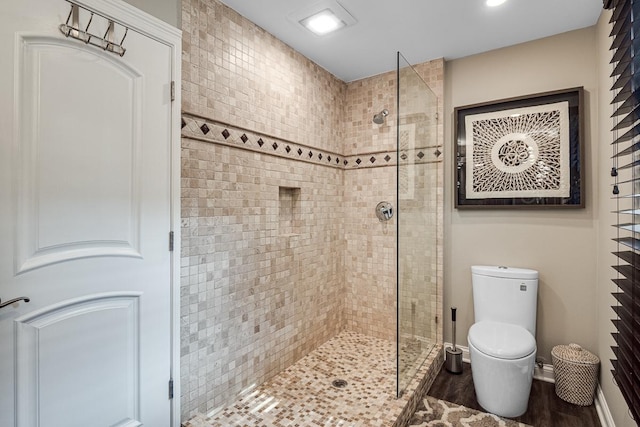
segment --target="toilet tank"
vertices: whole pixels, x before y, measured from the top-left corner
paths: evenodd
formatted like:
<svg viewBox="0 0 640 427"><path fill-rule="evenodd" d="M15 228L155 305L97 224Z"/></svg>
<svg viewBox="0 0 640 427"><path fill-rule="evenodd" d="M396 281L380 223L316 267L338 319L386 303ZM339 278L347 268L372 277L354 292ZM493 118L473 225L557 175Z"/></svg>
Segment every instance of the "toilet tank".
<svg viewBox="0 0 640 427"><path fill-rule="evenodd" d="M488 320L519 325L525 328L535 336L536 326L538 282L538 271L527 269L497 266L472 266L472 279L475 322Z"/></svg>

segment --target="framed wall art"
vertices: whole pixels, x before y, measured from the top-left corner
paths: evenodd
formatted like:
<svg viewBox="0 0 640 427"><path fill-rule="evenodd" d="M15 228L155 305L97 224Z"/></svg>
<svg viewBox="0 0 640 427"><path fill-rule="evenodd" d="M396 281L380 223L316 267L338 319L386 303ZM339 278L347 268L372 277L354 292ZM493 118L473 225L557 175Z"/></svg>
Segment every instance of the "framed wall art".
<svg viewBox="0 0 640 427"><path fill-rule="evenodd" d="M456 208L584 208L583 149L583 88L580 87L454 108L456 193L454 199Z"/></svg>

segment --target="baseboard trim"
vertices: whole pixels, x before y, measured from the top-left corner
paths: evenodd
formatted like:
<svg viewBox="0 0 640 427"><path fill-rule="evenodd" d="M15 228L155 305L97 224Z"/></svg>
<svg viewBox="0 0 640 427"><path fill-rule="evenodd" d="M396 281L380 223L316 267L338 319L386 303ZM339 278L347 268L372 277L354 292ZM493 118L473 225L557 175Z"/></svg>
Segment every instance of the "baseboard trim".
<svg viewBox="0 0 640 427"><path fill-rule="evenodd" d="M598 384L594 401L595 408L602 427L615 427L615 423L612 416L607 404L603 391L599 384Z"/></svg>
<svg viewBox="0 0 640 427"><path fill-rule="evenodd" d="M594 400L595 408L602 427L615 427L615 423L607 404L603 391L598 383ZM553 365L548 364L544 364L541 369L537 364L534 369L534 379L551 383L555 383L555 381ZM471 364L468 346L455 346L463 352L463 361ZM452 347L452 343L445 343L444 346L445 349Z"/></svg>
<svg viewBox="0 0 640 427"><path fill-rule="evenodd" d="M555 379L553 365L543 364L541 369L537 364L534 369L534 379L551 383L555 383Z"/></svg>

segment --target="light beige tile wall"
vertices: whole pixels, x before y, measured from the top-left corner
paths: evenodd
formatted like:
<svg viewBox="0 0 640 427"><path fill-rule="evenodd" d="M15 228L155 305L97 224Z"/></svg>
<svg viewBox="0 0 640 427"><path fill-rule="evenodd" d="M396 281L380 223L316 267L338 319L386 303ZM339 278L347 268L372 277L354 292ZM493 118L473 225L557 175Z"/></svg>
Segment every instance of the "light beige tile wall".
<svg viewBox="0 0 640 427"><path fill-rule="evenodd" d="M216 0L184 0L182 4L183 46L183 113L190 117L183 132L182 187L182 308L181 323L182 419L230 403L245 386L268 379L346 327L385 339L395 339L395 247L393 223L368 222L378 199L395 199L395 159L385 157L395 152L395 133L392 116L384 128L370 123L375 110L395 108L395 73L347 85ZM425 75L442 86L442 60L427 64ZM227 128L231 136L225 137L219 130ZM354 271L346 281L345 272ZM360 109L347 112L347 106ZM347 244L359 247L346 250Z"/></svg>
<svg viewBox="0 0 640 427"><path fill-rule="evenodd" d="M345 155L354 155L382 151L395 151L396 145L395 141L396 113L396 72L387 73L352 82L347 85L343 125L344 132L343 149ZM390 112L382 126L372 122L373 116L384 109Z"/></svg>
<svg viewBox="0 0 640 427"><path fill-rule="evenodd" d="M342 108L346 85L341 81L273 36L216 0L182 0L183 49L182 62L183 77L182 94L183 110L227 123L335 152L341 152L342 142L341 124L343 113Z"/></svg>
<svg viewBox="0 0 640 427"><path fill-rule="evenodd" d="M443 284L444 269L443 265L444 247L443 217L444 207L443 195L444 191L443 163L451 161L444 147L443 93L444 89L444 60L439 59L414 65L413 68L436 98L435 112L437 116L437 123L430 119L423 121L416 132L420 147L424 146L428 164L424 167L417 165L416 190L422 195L413 199L418 205L406 204L409 211L414 213L404 228L413 227L405 238L405 251L417 258L422 259L426 266L412 266L413 271L407 275L407 289L412 289L401 300L405 305L401 310L401 321L405 321L402 331L411 330L411 323L428 326L427 338L442 344ZM424 100L424 94L414 99L415 93L404 94L401 87L401 97L409 98L409 113L421 110L421 107L413 107L411 102L417 102L419 106ZM429 306L425 307L418 306L413 320L410 302L415 301L429 301ZM437 242L427 247L421 242ZM415 120L412 116L407 121Z"/></svg>
<svg viewBox="0 0 640 427"><path fill-rule="evenodd" d="M400 295L399 327L403 344L415 343L415 338L423 342L427 340L432 343L437 342L439 336L436 316L441 313L437 309L437 301L439 278L442 274L439 264L442 258L442 251L437 244L442 231L442 225L438 221L438 215L442 207L442 195L436 184L442 172L442 162L413 165L414 183L412 190L413 198L400 199L400 207L402 216L399 233L400 245L399 259L400 263L398 267Z"/></svg>
<svg viewBox="0 0 640 427"><path fill-rule="evenodd" d="M267 380L336 334L343 326L343 283L341 222L342 170L249 151L249 145L257 149L255 134L250 134L251 140L238 149L211 142L183 138L182 219L182 310L181 321L182 419L187 419L196 412L206 412L233 401L238 393L250 384ZM341 152L341 115L347 85L216 0L184 0L182 4L183 46L183 112L206 117L213 129L202 138L227 142L211 122L233 125L231 140L248 131L263 132L262 140L277 141L279 154L290 144L312 152L317 163L318 148L330 153Z"/></svg>
<svg viewBox="0 0 640 427"><path fill-rule="evenodd" d="M345 267L345 280L347 292L345 317L348 329L385 339L396 339L396 287L395 234L396 220L380 223L375 214L375 207L379 201L390 201L396 208L396 166L392 165L377 168L357 169L347 167L345 171L344 232L346 240ZM397 113L396 96L396 71L348 83L346 96L344 129L346 153L368 159L369 153L388 152L395 158ZM416 70L438 98L437 111L442 118L444 60L434 60L415 66ZM440 201L432 204L435 219L442 220L442 168L433 163L422 162L416 166L435 188L432 195ZM434 261L438 268L438 284L442 285L442 253L442 226L433 238L438 243L434 249ZM373 115L386 108L390 113L383 125L377 125L372 122ZM442 119L436 126L437 144L443 144ZM431 307L419 307L421 315L441 313L441 303L438 310L431 312ZM435 156L432 151L427 151L423 160L442 161L442 156ZM442 288L437 291L441 299L434 298L434 304L441 300ZM429 279L425 279L421 286L426 287Z"/></svg>
<svg viewBox="0 0 640 427"><path fill-rule="evenodd" d="M181 346L182 383L186 392L183 396L183 420L197 412L205 413L232 401L239 392L252 384L266 381L338 333L343 327L343 291L342 259L335 254L342 252L340 201L342 197L342 173L334 168L309 164L183 137L182 166L182 228L183 232ZM293 188L299 197L291 197Z"/></svg>
<svg viewBox="0 0 640 427"><path fill-rule="evenodd" d="M399 225L399 263L398 268L400 348L406 348L407 355L411 354L418 340L435 342L437 337L436 315L440 314L435 309L439 268L441 264L441 256L437 243L442 231L437 219L442 210L442 200L439 182L443 149L441 136L438 132L441 128L438 118L438 103L434 93L427 86L415 69L404 66L399 74L399 93L400 107L399 146L401 158L408 154L407 162L401 162L398 181L399 209L402 215ZM424 165L415 163L412 151L431 159L430 163Z"/></svg>
<svg viewBox="0 0 640 427"><path fill-rule="evenodd" d="M378 202L387 201L395 205L395 191L396 171L394 166L345 171L344 216L344 234L346 245L344 256L346 295L345 302L346 306L345 317L347 329L353 331L388 340L395 340L396 332L396 310L395 225L395 219L384 222L378 221L374 210Z"/></svg>

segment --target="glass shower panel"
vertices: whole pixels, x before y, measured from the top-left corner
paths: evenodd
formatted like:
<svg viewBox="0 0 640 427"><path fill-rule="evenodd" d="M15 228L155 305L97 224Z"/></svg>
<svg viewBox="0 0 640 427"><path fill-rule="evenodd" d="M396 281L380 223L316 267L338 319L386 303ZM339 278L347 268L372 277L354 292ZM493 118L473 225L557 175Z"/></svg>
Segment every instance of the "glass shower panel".
<svg viewBox="0 0 640 427"><path fill-rule="evenodd" d="M437 138L437 97L402 55L398 51L397 86L397 279L397 391L399 397L436 344L437 261L438 211L438 163L440 155Z"/></svg>

